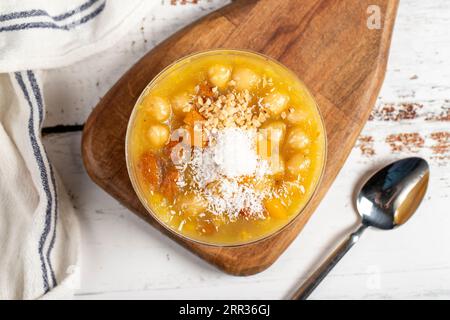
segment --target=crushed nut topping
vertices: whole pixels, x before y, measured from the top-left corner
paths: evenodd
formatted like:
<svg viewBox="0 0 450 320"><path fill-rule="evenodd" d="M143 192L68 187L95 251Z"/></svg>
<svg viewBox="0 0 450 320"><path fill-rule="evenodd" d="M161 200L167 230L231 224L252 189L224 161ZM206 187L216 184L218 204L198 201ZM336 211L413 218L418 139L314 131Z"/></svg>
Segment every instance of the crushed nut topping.
<svg viewBox="0 0 450 320"><path fill-rule="evenodd" d="M221 93L217 87L209 87L206 82L196 87L196 95L193 96L190 104L183 109L189 111L195 108L205 119L203 126L204 129L213 133L224 128L237 127L245 129L258 129L270 116L266 107L262 105L261 99L255 102L255 99L248 90L239 91L232 89L225 93Z"/></svg>

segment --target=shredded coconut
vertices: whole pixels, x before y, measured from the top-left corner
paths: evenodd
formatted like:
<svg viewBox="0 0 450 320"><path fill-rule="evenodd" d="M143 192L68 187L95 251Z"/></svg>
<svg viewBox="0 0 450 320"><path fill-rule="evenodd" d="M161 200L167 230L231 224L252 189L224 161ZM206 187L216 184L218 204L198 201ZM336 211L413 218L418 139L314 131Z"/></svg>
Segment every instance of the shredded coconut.
<svg viewBox="0 0 450 320"><path fill-rule="evenodd" d="M244 130L237 128L227 128L224 130L219 132L216 139L216 145L212 147L214 160L223 176L230 177L249 176L255 174L258 164L258 158L255 145L256 132L252 130Z"/></svg>
<svg viewBox="0 0 450 320"><path fill-rule="evenodd" d="M207 189L205 194L213 213L217 215L222 215L227 214L230 220L234 220L237 219L240 213L244 212L247 216L256 217L260 219L264 219L262 201L266 195L264 192L258 192L253 188L234 180L224 179L218 183L218 190L213 190Z"/></svg>
<svg viewBox="0 0 450 320"><path fill-rule="evenodd" d="M225 215L231 220L235 220L239 214L244 212L246 216L255 218L264 219L264 209L262 201L268 195L260 190L256 191L253 185L242 181L244 177L260 178L269 173L269 167L267 162L258 158L256 147L256 131L252 129L246 129L231 127L218 131L210 140L210 145L203 149L195 148L188 163L181 168L182 172L190 175L195 186L195 190L207 200L209 211L216 215ZM177 183L184 186L186 182L182 173Z"/></svg>

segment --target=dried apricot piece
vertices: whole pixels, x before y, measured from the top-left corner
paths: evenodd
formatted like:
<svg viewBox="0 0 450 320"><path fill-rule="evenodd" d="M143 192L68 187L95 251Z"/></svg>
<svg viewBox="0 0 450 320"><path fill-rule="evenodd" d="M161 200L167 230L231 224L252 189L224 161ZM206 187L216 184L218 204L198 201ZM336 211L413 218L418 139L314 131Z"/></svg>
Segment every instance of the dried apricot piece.
<svg viewBox="0 0 450 320"><path fill-rule="evenodd" d="M169 168L165 173L162 181L161 188L161 192L165 197L171 201L172 201L179 190L177 183L179 176L179 172L174 168Z"/></svg>
<svg viewBox="0 0 450 320"><path fill-rule="evenodd" d="M142 155L138 164L138 168L141 173L143 178L146 183L148 183L153 190L159 187L161 183L162 175L162 170L161 165L158 159L152 152L147 152Z"/></svg>

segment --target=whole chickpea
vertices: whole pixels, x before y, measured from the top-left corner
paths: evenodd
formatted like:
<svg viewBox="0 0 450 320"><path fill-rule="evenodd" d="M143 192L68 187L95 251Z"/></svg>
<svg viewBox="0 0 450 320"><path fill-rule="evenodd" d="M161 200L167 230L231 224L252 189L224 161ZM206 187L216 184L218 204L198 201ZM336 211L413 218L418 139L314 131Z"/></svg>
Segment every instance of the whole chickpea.
<svg viewBox="0 0 450 320"><path fill-rule="evenodd" d="M234 71L231 79L235 81L236 88L240 90L250 89L255 86L257 85L260 80L260 76L253 71L247 68L239 68Z"/></svg>
<svg viewBox="0 0 450 320"><path fill-rule="evenodd" d="M263 105L264 105L270 110L272 114L277 115L281 114L281 113L287 109L289 98L288 96L277 92L274 92L264 97L263 101Z"/></svg>
<svg viewBox="0 0 450 320"><path fill-rule="evenodd" d="M294 150L300 150L306 148L310 143L310 139L303 129L299 127L295 127L289 130L286 140L286 145L290 148Z"/></svg>
<svg viewBox="0 0 450 320"><path fill-rule="evenodd" d="M158 148L158 149L165 145L169 138L169 129L167 125L161 124L157 124L150 126L150 127L148 131L148 138L150 143L154 148Z"/></svg>
<svg viewBox="0 0 450 320"><path fill-rule="evenodd" d="M211 83L215 86L222 88L226 87L230 79L232 71L231 68L223 65L212 65L208 70L208 76Z"/></svg>
<svg viewBox="0 0 450 320"><path fill-rule="evenodd" d="M179 114L186 113L184 112L189 110L187 108L191 99L188 93L182 93L175 95L171 100L172 110L173 108L174 113Z"/></svg>
<svg viewBox="0 0 450 320"><path fill-rule="evenodd" d="M302 109L298 108L293 108L295 109L290 110L290 111L287 116L287 121L292 124L296 125L306 121L308 119L308 115L307 112Z"/></svg>
<svg viewBox="0 0 450 320"><path fill-rule="evenodd" d="M144 99L143 104L142 102L143 107L150 115L154 120L161 122L165 121L170 117L171 109L169 102L165 99L160 97L155 96L151 96Z"/></svg>

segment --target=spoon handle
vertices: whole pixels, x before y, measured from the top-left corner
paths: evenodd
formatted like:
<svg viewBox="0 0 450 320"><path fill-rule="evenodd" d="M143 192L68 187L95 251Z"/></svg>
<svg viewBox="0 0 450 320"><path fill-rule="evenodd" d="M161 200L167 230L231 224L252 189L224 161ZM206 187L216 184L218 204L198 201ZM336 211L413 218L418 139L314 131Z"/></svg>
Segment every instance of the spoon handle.
<svg viewBox="0 0 450 320"><path fill-rule="evenodd" d="M334 267L349 250L359 239L362 234L367 227L367 226L362 225L353 233L342 243L335 250L321 265L301 286L293 295L291 299L294 300L306 300L309 296L314 290Z"/></svg>

